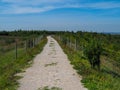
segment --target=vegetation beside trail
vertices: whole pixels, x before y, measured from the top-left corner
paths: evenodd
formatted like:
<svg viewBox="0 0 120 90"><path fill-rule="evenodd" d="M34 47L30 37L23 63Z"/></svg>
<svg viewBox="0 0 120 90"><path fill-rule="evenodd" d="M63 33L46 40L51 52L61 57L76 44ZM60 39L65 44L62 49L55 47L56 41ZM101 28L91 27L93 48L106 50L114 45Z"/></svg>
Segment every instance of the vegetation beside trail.
<svg viewBox="0 0 120 90"><path fill-rule="evenodd" d="M1 48L0 53L1 51L0 56L0 90L16 90L19 85L17 81L17 80L21 78L22 77L15 75L18 73L22 72L24 68L25 68L29 67L32 61L32 60L36 54L41 52L43 48L47 41L47 40L44 36L37 45L33 47L29 48L27 48L27 51L23 46L22 48L23 44L20 44L17 51L18 55L16 60L15 55L15 49L13 48L16 48L12 45L14 45L14 39L16 38L13 38L14 36L11 38L9 38L10 37L11 36L5 36L4 38L2 35L0 38L0 41L3 41L4 39L5 42L1 44L5 44L0 46ZM26 38L34 37L33 36L37 37L40 36L32 33L31 32L31 36L29 35L30 36ZM22 40L22 42L25 40L27 40L23 38L25 37L21 35L21 37L24 37L17 42L21 42L19 41ZM2 48L4 46L6 46L4 45L8 46L10 47L7 47L7 50L6 47L4 51ZM8 43L9 40L11 41L9 43L13 46L9 46ZM19 38L20 36L18 35L17 37ZM7 39L6 37L9 37ZM41 33L40 35L42 35ZM5 43L6 41L7 43Z"/></svg>
<svg viewBox="0 0 120 90"><path fill-rule="evenodd" d="M28 44L35 38L42 35L44 36L47 35L52 35L59 43L68 57L71 62L71 63L78 73L79 74L83 77L82 81L85 87L86 87L90 90L120 90L120 83L119 85L120 79L120 36L118 33L117 35L98 33L89 32L85 32L77 31L79 32L51 31L26 31L18 30L20 31L16 31L6 32L7 31L0 32L0 90L14 90L18 87L18 83L17 80L21 77L16 76L16 73L18 73L22 71L25 67L28 67L33 58L37 53L41 52L43 47L46 43L48 39L44 38L42 39L39 44L33 47L33 43L27 48L23 47L25 46L23 42L27 41ZM16 60L15 56L15 48L16 41L18 45L19 43L19 47L17 51L18 55ZM92 65L91 60L97 62L95 61L100 61L99 64ZM44 65L46 66L55 65L58 63L53 63L49 65ZM44 88L46 89L47 88L48 90L48 87ZM92 57L88 57L91 56L92 54ZM98 57L95 56L99 55L98 56ZM100 66L100 67L97 66L101 65Z"/></svg>
<svg viewBox="0 0 120 90"><path fill-rule="evenodd" d="M67 54L69 59L73 65L73 67L77 70L78 74L82 75L83 78L82 81L84 85L84 86L88 88L88 90L120 90L120 83L119 85L120 79L120 43L120 35L114 35L98 33L79 32L76 33L72 32L71 32L58 32L60 33L55 36L57 37L55 37L60 44L62 48L63 48L65 53ZM100 71L96 69L91 68L91 65L87 57L84 53L84 51L93 39L94 38L98 39L96 41L96 42L100 42L102 46L102 52L100 58L101 63L100 64L101 68ZM77 40L77 49L74 48L76 48L74 42L75 44L75 40Z"/></svg>

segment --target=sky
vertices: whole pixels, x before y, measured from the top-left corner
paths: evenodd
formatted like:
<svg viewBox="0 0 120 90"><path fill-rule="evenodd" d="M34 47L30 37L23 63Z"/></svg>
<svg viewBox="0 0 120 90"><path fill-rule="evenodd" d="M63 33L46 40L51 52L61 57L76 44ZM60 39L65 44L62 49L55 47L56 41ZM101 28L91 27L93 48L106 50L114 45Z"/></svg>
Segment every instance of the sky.
<svg viewBox="0 0 120 90"><path fill-rule="evenodd" d="M51 30L74 31L84 31L103 32L120 32L120 0L0 0L0 30L16 30L20 29L29 30Z"/></svg>

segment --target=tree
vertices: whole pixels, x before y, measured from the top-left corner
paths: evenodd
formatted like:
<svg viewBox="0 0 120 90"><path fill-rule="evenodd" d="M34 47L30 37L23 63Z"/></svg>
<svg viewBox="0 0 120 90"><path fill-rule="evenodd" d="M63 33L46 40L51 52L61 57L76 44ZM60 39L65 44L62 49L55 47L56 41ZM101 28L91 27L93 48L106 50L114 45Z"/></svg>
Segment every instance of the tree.
<svg viewBox="0 0 120 90"><path fill-rule="evenodd" d="M99 71L100 69L100 56L102 52L102 45L101 44L98 40L94 39L91 41L89 42L91 43L87 43L89 44L85 47L84 52L85 55L89 61L91 65L91 68L94 68L94 70L96 65Z"/></svg>

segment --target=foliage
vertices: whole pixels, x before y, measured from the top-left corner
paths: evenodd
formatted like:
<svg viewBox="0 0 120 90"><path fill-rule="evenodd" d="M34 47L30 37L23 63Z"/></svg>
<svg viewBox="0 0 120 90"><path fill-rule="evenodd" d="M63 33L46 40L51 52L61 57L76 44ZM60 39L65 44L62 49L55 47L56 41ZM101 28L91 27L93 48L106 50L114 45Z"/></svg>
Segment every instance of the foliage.
<svg viewBox="0 0 120 90"><path fill-rule="evenodd" d="M94 67L97 66L99 71L100 69L100 56L102 52L102 47L99 41L94 39L89 42L91 43L87 43L89 44L85 47L84 52L85 56L86 56L90 63L92 68L96 68Z"/></svg>
<svg viewBox="0 0 120 90"><path fill-rule="evenodd" d="M68 57L71 62L71 63L76 70L77 70L78 74L82 75L82 81L85 87L86 87L90 90L120 90L120 84L119 86L120 78L120 43L120 35L115 35L99 33L83 32L78 32L74 33L70 32L60 32L58 33L57 33L55 38L56 38L61 46L64 50L64 51L68 56ZM100 41L100 43L99 44L103 47L100 50L102 49L101 56L101 68L100 72L97 71L93 69L92 70L89 62L87 59L86 55L83 53L87 46L92 47L92 43L90 43L91 40L93 42L94 39L98 39L94 41ZM77 37L77 48L78 49L74 50L74 47L66 46L63 42L59 40L59 35L62 39L63 38L67 37L66 38L70 37L71 38L71 42L74 43L74 41ZM87 48L90 49L92 48Z"/></svg>
<svg viewBox="0 0 120 90"><path fill-rule="evenodd" d="M109 34L90 32L85 32L77 31L79 32L53 31L29 31L17 30L19 31L5 32L7 31L0 32L0 51L1 49L0 55L1 53L0 60L0 90L14 90L16 89L18 84L17 84L16 80L20 77L16 77L15 74L21 71L21 68L25 67L27 63L31 60L32 57L34 57L35 53L39 53L38 48L40 48L40 52L46 41L47 40L43 40L40 45L27 51L27 53L21 48L18 50L20 54L19 58L16 61L12 56L12 55L14 52L15 51L11 49L9 50L4 50L1 46L7 45L6 44L6 43L10 45L16 41L14 40L9 40L8 37L13 38L17 38L18 40L22 39L23 41L29 39L29 38L33 38L40 35L55 35L55 37L59 37L57 39L64 50L65 53L67 54L70 61L74 68L77 70L78 74L82 75L83 78L82 81L85 87L86 87L90 90L120 90L120 84L119 86L120 78L120 36L119 34L115 35L113 34ZM92 54L100 52L101 58L100 57L101 63L101 68L100 72L97 71L91 68L89 61L87 60L89 55L89 52L87 55L83 52L86 50L91 51L92 48L92 51L96 51L91 53ZM75 40L77 40L76 50L74 49L75 45ZM98 50L97 49L99 45L100 51ZM4 39L3 41L1 38L2 36ZM4 56L3 57L2 52L4 53ZM96 42L96 41L100 41L101 42ZM10 47L6 47L4 48L8 48ZM5 51L7 52L3 52L3 51ZM95 38L95 43L94 41ZM101 48L102 45L102 50Z"/></svg>

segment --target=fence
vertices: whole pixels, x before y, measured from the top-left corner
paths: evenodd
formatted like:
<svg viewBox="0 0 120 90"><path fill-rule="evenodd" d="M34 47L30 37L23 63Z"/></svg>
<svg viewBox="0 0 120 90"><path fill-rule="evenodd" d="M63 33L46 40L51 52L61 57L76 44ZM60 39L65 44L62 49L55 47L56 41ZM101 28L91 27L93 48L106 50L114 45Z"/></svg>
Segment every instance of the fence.
<svg viewBox="0 0 120 90"><path fill-rule="evenodd" d="M27 51L28 49L33 48L37 45L38 45L41 40L43 37L43 35L40 36L35 38L25 39L24 41L24 38L8 38L10 37L6 38L0 38L0 58L1 60L4 56L5 57L6 54L11 54L6 56L10 56L8 58L16 59L20 56L21 56L22 53L24 55Z"/></svg>
<svg viewBox="0 0 120 90"><path fill-rule="evenodd" d="M84 51L84 47L85 45L84 44L86 43L84 43L75 37L73 38L71 38L67 36L67 37L63 35L59 35L58 37L57 35L55 36L59 41L63 42L61 43L72 49L75 51L79 52L81 55L82 56L84 56L83 51ZM120 64L119 63L114 60L115 59L109 58L112 56L107 56L106 58L103 54L102 59L104 60L101 60L102 66L103 67L108 70L110 70L108 72L114 75L118 75L116 76L120 77L120 66L119 68ZM118 57L119 59L119 56Z"/></svg>
<svg viewBox="0 0 120 90"><path fill-rule="evenodd" d="M74 50L74 51L83 50L83 44L80 45L80 41L76 40L78 39L76 38L65 37L60 35L58 36L56 36L58 40L59 40L64 44Z"/></svg>

